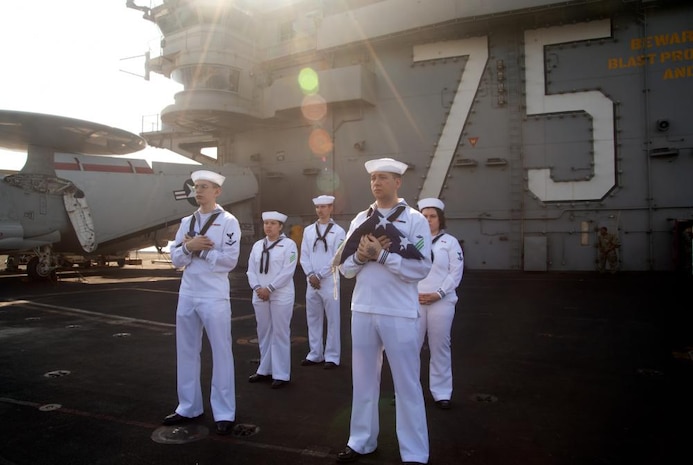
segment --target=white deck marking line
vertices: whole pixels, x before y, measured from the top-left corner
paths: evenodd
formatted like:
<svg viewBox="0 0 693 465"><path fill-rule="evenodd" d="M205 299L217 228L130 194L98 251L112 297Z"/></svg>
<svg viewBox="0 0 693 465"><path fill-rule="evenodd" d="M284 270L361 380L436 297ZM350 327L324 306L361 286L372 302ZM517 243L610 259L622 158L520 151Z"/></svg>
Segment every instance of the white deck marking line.
<svg viewBox="0 0 693 465"><path fill-rule="evenodd" d="M154 326L166 328L175 328L175 324L166 323L117 315L107 314L80 309L46 304L28 300L16 300L10 301L0 302L0 308L14 305L23 306L35 306L48 311L56 313L67 313L78 314L101 319L117 320L120 322ZM245 315L237 317L232 317L231 321L238 321L255 318L254 314ZM166 292L164 291L153 291L156 292Z"/></svg>
<svg viewBox="0 0 693 465"><path fill-rule="evenodd" d="M95 419L113 423L150 429L161 427L161 425L141 421L129 420L109 415L95 413L61 406L61 408L45 413L53 415L64 414ZM207 438L216 441L233 443L260 449L291 453L299 455L306 455L310 450L289 447L264 443L258 443L244 440L240 438L230 437L222 437L211 435ZM0 403L4 403L9 404L37 408L44 404L3 397L0 397Z"/></svg>
<svg viewBox="0 0 693 465"><path fill-rule="evenodd" d="M50 312L59 313L64 313L77 314L101 319L116 320L122 322L133 323L168 328L175 328L175 324L165 323L155 321L102 313L68 307L45 304L33 301L25 300L17 300L8 303L20 306L32 306L40 308Z"/></svg>

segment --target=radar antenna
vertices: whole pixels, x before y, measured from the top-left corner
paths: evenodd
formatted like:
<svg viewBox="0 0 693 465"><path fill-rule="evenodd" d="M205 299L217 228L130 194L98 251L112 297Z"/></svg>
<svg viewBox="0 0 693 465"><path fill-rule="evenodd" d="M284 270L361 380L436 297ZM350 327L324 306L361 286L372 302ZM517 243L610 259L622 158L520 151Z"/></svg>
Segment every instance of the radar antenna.
<svg viewBox="0 0 693 465"><path fill-rule="evenodd" d="M150 21L154 22L154 18L151 14L151 9L148 7L136 5L134 0L126 0L126 7L141 11L143 12L143 18Z"/></svg>

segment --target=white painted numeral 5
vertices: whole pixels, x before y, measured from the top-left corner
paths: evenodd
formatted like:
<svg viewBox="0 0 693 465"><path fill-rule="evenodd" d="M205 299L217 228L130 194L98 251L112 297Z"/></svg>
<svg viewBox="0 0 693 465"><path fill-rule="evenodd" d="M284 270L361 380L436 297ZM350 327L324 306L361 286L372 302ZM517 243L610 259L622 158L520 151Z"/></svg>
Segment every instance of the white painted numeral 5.
<svg viewBox="0 0 693 465"><path fill-rule="evenodd" d="M525 31L525 40L526 98L527 115L534 115L580 111L584 111L592 117L593 131L594 175L590 180L556 182L551 177L550 168L528 169L528 189L542 201L600 200L615 186L615 153L613 101L599 91L589 91L552 95L546 95L544 49L546 45L610 37L611 28L609 19L592 22Z"/></svg>

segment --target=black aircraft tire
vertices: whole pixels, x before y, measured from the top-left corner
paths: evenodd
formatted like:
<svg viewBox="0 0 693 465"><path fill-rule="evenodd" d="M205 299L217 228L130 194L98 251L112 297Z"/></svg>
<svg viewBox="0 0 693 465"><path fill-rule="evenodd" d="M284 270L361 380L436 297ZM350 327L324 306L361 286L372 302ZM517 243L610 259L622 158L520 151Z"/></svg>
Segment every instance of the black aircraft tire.
<svg viewBox="0 0 693 465"><path fill-rule="evenodd" d="M31 280L46 280L50 279L55 276L55 270L45 270L40 264L39 257L32 257L27 264L27 274Z"/></svg>

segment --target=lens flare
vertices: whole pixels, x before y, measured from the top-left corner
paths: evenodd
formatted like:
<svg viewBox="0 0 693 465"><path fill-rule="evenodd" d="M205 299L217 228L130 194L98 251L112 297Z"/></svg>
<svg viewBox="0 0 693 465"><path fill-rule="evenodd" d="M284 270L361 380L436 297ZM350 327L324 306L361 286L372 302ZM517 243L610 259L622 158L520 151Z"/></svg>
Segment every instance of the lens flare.
<svg viewBox="0 0 693 465"><path fill-rule="evenodd" d="M317 72L310 68L303 68L299 73L298 78L298 82L301 89L305 94L314 94L318 92L319 88L319 80Z"/></svg>
<svg viewBox="0 0 693 465"><path fill-rule="evenodd" d="M302 102L301 109L304 117L309 120L315 122L322 120L325 116L327 112L327 104L324 98L317 94L305 96Z"/></svg>
<svg viewBox="0 0 693 465"><path fill-rule="evenodd" d="M339 189L340 183L339 175L329 168L324 168L317 177L316 182L318 188L320 192L333 192Z"/></svg>
<svg viewBox="0 0 693 465"><path fill-rule="evenodd" d="M333 143L330 136L327 131L321 128L316 128L310 134L308 143L311 150L315 155L322 156L327 154L332 151L333 147Z"/></svg>

